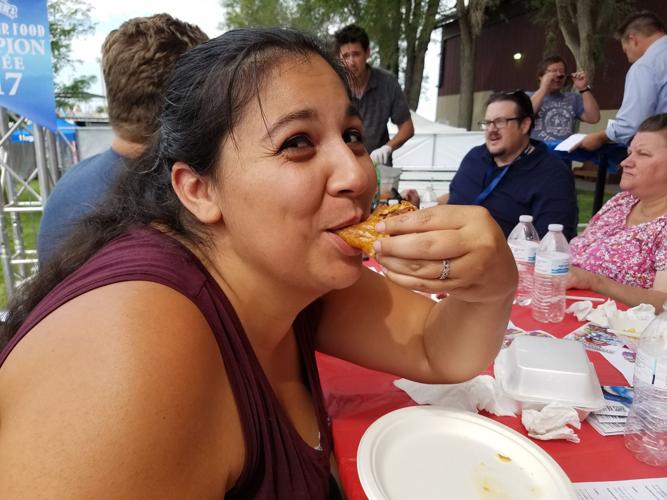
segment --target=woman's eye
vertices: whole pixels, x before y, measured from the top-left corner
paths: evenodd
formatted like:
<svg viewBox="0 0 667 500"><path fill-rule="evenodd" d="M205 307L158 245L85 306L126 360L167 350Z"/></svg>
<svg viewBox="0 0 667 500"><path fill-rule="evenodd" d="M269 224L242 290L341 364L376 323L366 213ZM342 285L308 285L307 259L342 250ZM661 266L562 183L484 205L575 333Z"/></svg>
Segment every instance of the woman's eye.
<svg viewBox="0 0 667 500"><path fill-rule="evenodd" d="M282 151L289 149L299 149L313 146L311 142L305 135L300 135L289 138L285 141L279 150Z"/></svg>
<svg viewBox="0 0 667 500"><path fill-rule="evenodd" d="M360 132L356 130L347 130L343 135L343 137L346 143L360 143L363 141L362 136Z"/></svg>

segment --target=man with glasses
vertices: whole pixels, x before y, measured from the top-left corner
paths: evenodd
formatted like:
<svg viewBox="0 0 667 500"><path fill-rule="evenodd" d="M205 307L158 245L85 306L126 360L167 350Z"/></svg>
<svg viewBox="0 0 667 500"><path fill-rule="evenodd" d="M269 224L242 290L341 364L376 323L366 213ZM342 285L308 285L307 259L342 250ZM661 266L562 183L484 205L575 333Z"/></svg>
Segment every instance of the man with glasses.
<svg viewBox="0 0 667 500"><path fill-rule="evenodd" d="M576 131L579 120L593 124L598 123L600 119L600 112L598 104L593 94L585 72L581 71L574 72L570 75L573 85L577 92L563 92L567 77L566 62L559 56L552 56L544 59L540 64L538 70L539 88L534 92L528 92L535 112L535 126L532 131L531 138L554 144L560 143Z"/></svg>
<svg viewBox="0 0 667 500"><path fill-rule="evenodd" d="M576 235L578 212L573 173L561 160L550 152L542 141L530 140L530 133L533 127L533 110L530 98L522 91L494 93L486 103L485 117L479 124L485 132L485 144L474 148L466 155L450 185L448 204L479 205L487 208L507 237L518 221L520 215L528 214L533 216L536 229L541 237L548 233L548 224L557 223L564 225L564 234L569 239Z"/></svg>

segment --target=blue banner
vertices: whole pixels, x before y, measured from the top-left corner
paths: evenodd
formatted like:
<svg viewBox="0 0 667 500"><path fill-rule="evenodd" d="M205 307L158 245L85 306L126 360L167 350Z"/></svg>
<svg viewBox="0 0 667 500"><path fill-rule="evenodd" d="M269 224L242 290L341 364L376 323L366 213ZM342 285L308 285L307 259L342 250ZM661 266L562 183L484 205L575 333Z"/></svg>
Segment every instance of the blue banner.
<svg viewBox="0 0 667 500"><path fill-rule="evenodd" d="M57 126L58 134L65 138L67 140L71 142L76 140L76 132L77 126L74 122L60 118L57 118ZM25 124L24 126L20 127L11 134L11 142L16 143L34 143L34 137L32 131L32 124Z"/></svg>
<svg viewBox="0 0 667 500"><path fill-rule="evenodd" d="M35 122L56 132L56 116L47 4L47 0L0 0L0 105Z"/></svg>

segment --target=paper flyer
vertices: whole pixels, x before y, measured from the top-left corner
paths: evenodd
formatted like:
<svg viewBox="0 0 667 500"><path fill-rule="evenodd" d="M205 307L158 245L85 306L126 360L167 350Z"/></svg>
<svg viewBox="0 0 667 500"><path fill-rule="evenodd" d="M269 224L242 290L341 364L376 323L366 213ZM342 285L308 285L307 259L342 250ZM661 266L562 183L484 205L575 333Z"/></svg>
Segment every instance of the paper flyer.
<svg viewBox="0 0 667 500"><path fill-rule="evenodd" d="M543 337L555 338L553 335L541 330L526 331L522 329L517 327L510 322L506 331L502 345L502 349L509 347L515 338L519 336L525 335Z"/></svg>
<svg viewBox="0 0 667 500"><path fill-rule="evenodd" d="M609 362L613 366L621 373L629 384L632 384L635 364L636 353L629 349L625 348L621 348L613 352L600 352Z"/></svg>
<svg viewBox="0 0 667 500"><path fill-rule="evenodd" d="M624 341L604 327L599 326L593 323L587 323L565 336L563 339L581 342L587 350L597 351L604 353L614 353L624 346Z"/></svg>
<svg viewBox="0 0 667 500"><path fill-rule="evenodd" d="M601 386L602 392L606 402L605 407L590 414L587 419L588 423L600 434L604 436L619 435L623 434L628 413L633 401L633 391L632 387L624 386Z"/></svg>
<svg viewBox="0 0 667 500"><path fill-rule="evenodd" d="M620 481L592 482L573 483L578 500L667 500L667 478L663 477L661 478L655 478Z"/></svg>
<svg viewBox="0 0 667 500"><path fill-rule="evenodd" d="M571 135L556 146L555 149L557 151L564 151L569 152L577 148L586 136L586 134L580 133L576 133Z"/></svg>

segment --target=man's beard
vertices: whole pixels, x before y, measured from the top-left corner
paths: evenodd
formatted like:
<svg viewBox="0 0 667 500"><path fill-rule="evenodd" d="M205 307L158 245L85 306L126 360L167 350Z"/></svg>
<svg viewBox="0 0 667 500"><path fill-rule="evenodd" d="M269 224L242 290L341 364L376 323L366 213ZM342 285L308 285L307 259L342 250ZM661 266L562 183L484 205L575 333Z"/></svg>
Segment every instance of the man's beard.
<svg viewBox="0 0 667 500"><path fill-rule="evenodd" d="M503 156L506 154L506 150L505 147L494 152L488 151L490 152L490 156L495 159L497 157Z"/></svg>
<svg viewBox="0 0 667 500"><path fill-rule="evenodd" d="M489 145L487 143L487 148L492 158L494 158L498 156L502 156L506 153L506 149L504 146L500 145L495 146L496 148L495 152L492 152ZM489 140L496 140L493 138L489 138ZM500 140L500 137L498 137L497 140Z"/></svg>

